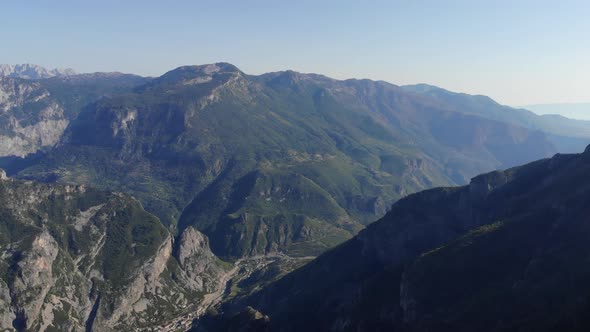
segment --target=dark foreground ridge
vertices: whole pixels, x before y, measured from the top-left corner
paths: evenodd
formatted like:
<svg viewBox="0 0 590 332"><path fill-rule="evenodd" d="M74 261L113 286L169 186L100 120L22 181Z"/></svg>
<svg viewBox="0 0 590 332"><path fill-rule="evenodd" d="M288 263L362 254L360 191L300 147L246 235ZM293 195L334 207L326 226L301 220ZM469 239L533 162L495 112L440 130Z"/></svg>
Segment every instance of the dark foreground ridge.
<svg viewBox="0 0 590 332"><path fill-rule="evenodd" d="M226 304L217 316L211 314L195 324L197 331L231 330L313 331L587 331L590 327L590 295L588 258L590 254L590 153L588 148L583 154L559 155L504 171L493 172L475 177L468 186L427 190L410 196L396 203L388 214L352 239L255 294Z"/></svg>

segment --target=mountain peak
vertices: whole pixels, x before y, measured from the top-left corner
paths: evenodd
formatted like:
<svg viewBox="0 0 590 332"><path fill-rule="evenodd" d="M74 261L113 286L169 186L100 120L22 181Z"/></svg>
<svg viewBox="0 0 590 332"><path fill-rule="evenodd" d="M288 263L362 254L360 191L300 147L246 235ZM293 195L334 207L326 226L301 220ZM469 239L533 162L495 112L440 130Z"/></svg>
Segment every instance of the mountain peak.
<svg viewBox="0 0 590 332"><path fill-rule="evenodd" d="M4 76L16 78L33 79L41 79L53 77L58 76L69 76L77 74L73 69L69 68L60 68L48 69L41 66L36 65L32 64L18 64L16 65L0 64L0 76Z"/></svg>
<svg viewBox="0 0 590 332"><path fill-rule="evenodd" d="M242 73L237 67L228 63L220 62L218 63L199 65L192 65L182 66L167 72L163 75L155 80L154 83L161 84L176 84L180 83L185 84L195 84L204 83L212 80L213 77L219 75L234 75Z"/></svg>
<svg viewBox="0 0 590 332"><path fill-rule="evenodd" d="M449 92L448 91L439 87L432 85L424 83L417 83L419 84L407 85L403 85L402 88L408 91L414 92L417 93L424 93L429 92L435 90L443 90L447 92Z"/></svg>
<svg viewBox="0 0 590 332"><path fill-rule="evenodd" d="M180 73L198 75L211 75L215 73L236 73L241 72L237 67L229 63L221 62L216 63L199 65L188 65L179 67L172 70L164 74L163 76L174 73Z"/></svg>

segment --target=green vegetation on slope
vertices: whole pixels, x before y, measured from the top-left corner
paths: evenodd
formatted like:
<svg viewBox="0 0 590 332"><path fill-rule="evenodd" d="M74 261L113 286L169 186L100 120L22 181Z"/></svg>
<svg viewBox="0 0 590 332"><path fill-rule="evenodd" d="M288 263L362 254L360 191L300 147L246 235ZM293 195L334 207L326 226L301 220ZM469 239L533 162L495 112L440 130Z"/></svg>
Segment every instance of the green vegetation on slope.
<svg viewBox="0 0 590 332"><path fill-rule="evenodd" d="M355 234L367 224L384 214L391 203L410 193L434 186L461 183L481 171L508 166L524 159L544 157L553 152L552 146L542 135L523 128L452 110L424 97L418 97L390 84L365 80L336 81L319 75L283 72L254 76L245 75L232 65L221 64L180 67L127 93L101 99L85 108L69 126L59 145L34 165L20 172L18 176L70 183L85 183L129 193L136 197L170 229L178 234L191 225L206 233L216 254L228 258L279 251L297 255L315 255Z"/></svg>

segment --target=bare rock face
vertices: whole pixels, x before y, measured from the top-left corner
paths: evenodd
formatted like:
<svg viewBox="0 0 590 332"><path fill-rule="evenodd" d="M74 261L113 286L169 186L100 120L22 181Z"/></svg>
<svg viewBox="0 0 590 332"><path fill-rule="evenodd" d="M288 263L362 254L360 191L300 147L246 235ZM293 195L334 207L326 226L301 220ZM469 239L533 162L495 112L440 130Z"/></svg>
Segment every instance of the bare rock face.
<svg viewBox="0 0 590 332"><path fill-rule="evenodd" d="M178 251L183 264L173 255L173 238L157 218L144 211L138 201L122 194L103 192L82 186L40 184L29 181L7 180L4 172L0 171L0 323L0 330L9 329L43 331L114 331L142 329L158 326L197 308L204 293L215 284L223 270L209 249L207 240L202 234L191 228L182 235Z"/></svg>
<svg viewBox="0 0 590 332"><path fill-rule="evenodd" d="M17 80L0 76L0 114L3 118L0 124L0 156L18 156L23 157L30 153L34 153L43 148L52 146L58 142L69 122L65 117L63 107L37 82Z"/></svg>
<svg viewBox="0 0 590 332"><path fill-rule="evenodd" d="M58 76L66 76L75 75L76 73L73 69L69 68L62 68L48 69L37 65L31 64L20 64L14 65L0 64L0 76L4 76L16 78L31 79L41 79L53 77Z"/></svg>
<svg viewBox="0 0 590 332"><path fill-rule="evenodd" d="M16 316L11 305L11 298L8 286L3 280L0 280L0 327L8 327L12 326L12 322L16 319Z"/></svg>
<svg viewBox="0 0 590 332"><path fill-rule="evenodd" d="M20 260L17 264L17 276L13 282L11 287L15 305L18 313L18 320L23 320L32 325L37 321L46 296L53 285L55 281L52 267L58 253L58 247L56 242L50 234L45 231L35 238L30 249L25 255L24 259Z"/></svg>
<svg viewBox="0 0 590 332"><path fill-rule="evenodd" d="M118 325L120 321L126 321L126 325L129 325L130 321L135 321L150 320L150 317L142 317L142 313L146 313L149 306L154 304L146 298L156 296L164 285L164 281L161 278L161 274L165 271L172 252L171 237L169 236L160 247L153 258L146 262L137 272L130 285L126 287L123 294L116 302L116 308L110 312L106 310L99 312L99 325L96 327L112 328ZM100 322L101 318L105 321Z"/></svg>
<svg viewBox="0 0 590 332"><path fill-rule="evenodd" d="M135 272L131 282L124 290L122 295L115 302L114 311L104 306L98 313L95 326L97 330L125 330L137 327L144 327L157 326L179 315L195 310L198 306L201 295L215 291L219 277L224 271L216 257L210 250L207 238L201 233L191 228L185 231L181 237L176 257L173 256L173 244L172 237L168 236L151 259L147 261ZM180 266L176 265L177 261L181 262Z"/></svg>
<svg viewBox="0 0 590 332"><path fill-rule="evenodd" d="M219 274L223 271L217 264L217 259L211 251L209 247L209 242L206 236L192 227L188 227L181 235L177 254L180 265L184 273L183 276L190 287L197 291L205 291L210 292L216 283L215 275Z"/></svg>

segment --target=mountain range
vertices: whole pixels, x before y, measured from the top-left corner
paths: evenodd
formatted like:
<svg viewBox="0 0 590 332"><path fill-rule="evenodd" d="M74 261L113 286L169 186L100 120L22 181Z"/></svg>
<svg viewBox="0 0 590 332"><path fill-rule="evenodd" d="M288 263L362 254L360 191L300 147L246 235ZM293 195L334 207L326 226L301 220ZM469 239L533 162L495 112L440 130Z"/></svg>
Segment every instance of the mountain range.
<svg viewBox="0 0 590 332"><path fill-rule="evenodd" d="M22 64L14 65L0 64L0 76L7 77L13 77L29 79L43 79L53 77L71 76L77 74L74 70L70 68L63 68L47 69L43 67L37 65L31 64Z"/></svg>
<svg viewBox="0 0 590 332"><path fill-rule="evenodd" d="M210 238L213 252L226 259L276 252L305 256L317 254L351 237L368 223L383 215L391 203L408 194L434 186L465 183L472 176L481 172L510 166L551 155L563 147L563 139L583 146L585 131L569 138L511 115L520 113L497 104L487 98L461 95L435 88L399 87L388 83L365 80L338 81L319 75L287 71L254 76L245 74L231 64L218 64L180 67L152 80L126 75L81 75L30 82L11 78L7 85L8 100L27 101L34 105L9 103L4 114L9 116L6 145L12 148L32 137L27 131L46 133L50 126L51 139L28 142L19 155L28 155L38 148L44 155L33 154L28 160L9 158L3 166L12 174L29 179L91 185L101 189L123 191L136 197L170 229L178 235L188 226L196 227ZM47 97L41 98L22 97L9 91L30 91Z"/></svg>
<svg viewBox="0 0 590 332"><path fill-rule="evenodd" d="M563 114L573 119L590 120L590 103L557 103L553 104L539 104L523 106L523 108L527 109L539 114Z"/></svg>
<svg viewBox="0 0 590 332"><path fill-rule="evenodd" d="M506 183L529 166L470 179L480 173L509 168L559 153L582 152L590 139L590 123L560 117L539 115L501 105L487 97L455 93L430 85L398 86L383 81L331 79L323 75L284 71L250 76L227 62L204 65L179 67L155 78L119 73L57 74L45 79L14 70L0 76L0 165L8 174L0 184L4 205L0 249L0 304L0 326L20 330L126 330L135 328L165 330L183 327L222 301L225 315L208 314L196 328L232 329L233 324L252 324L253 328L288 330L290 326L315 330L370 330L406 326L424 331L439 323L435 316L429 325L411 325L416 321L426 324L431 309L401 309L399 289L408 264L424 253L443 246L480 227L496 227L492 211L504 211L503 218L518 210L503 207L514 199L510 195L500 201L475 200L497 187L496 176ZM555 160L579 158L559 155ZM413 195L423 189L445 187ZM471 182L467 188L450 187Z"/></svg>

